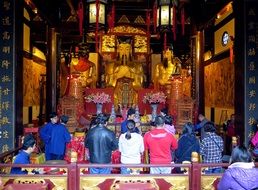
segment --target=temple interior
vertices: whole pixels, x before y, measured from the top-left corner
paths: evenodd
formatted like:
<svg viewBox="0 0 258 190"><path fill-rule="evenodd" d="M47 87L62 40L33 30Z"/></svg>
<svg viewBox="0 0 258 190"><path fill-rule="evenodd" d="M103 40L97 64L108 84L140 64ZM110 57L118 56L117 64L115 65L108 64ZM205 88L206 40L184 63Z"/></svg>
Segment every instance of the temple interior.
<svg viewBox="0 0 258 190"><path fill-rule="evenodd" d="M232 59L230 53L214 63L206 66L203 78L199 77L199 64L208 60L222 52L229 51L233 43L231 39L225 47L215 42L217 34L213 31L221 19L214 16L225 17L231 21L224 25L221 30L228 30L233 38L235 30L231 31L235 20L227 18L232 12L232 3L228 1L219 1L218 6L212 8L210 12L206 10L213 6L213 2L200 2L201 8L190 1L176 1L168 4L174 10L169 11L170 20L166 23L161 20L158 12L157 17L152 15L158 11L160 5L150 0L146 6L143 1L139 1L138 8L133 8L133 1L106 3L102 3L105 8L105 15L100 6L99 17L105 17L97 23L85 13L79 14L80 9L78 5L83 5L85 9L89 9L88 4L80 4L80 2L67 0L66 2L58 2L54 5L59 7L61 16L60 21L52 16L58 13L51 8L51 3L44 5L37 1L29 1L25 3L24 16L31 24L24 24L24 30L23 39L25 52L32 53L32 58L24 56L23 82L23 112L22 125L38 120L40 125L47 120L47 115L54 109L60 113L67 114L71 117L69 123L72 130L85 124L79 122L86 120L96 113L96 105L84 101L85 96L93 92L108 91L112 98L110 103L104 105L103 111L110 114L113 106L117 115L121 115L121 109L138 106L141 117L151 114L150 106L142 101L143 96L148 92L160 91L165 93L167 98L164 104L159 105L159 110L163 107L168 107L169 111L174 117L174 122L180 127L184 121L196 122L198 112L204 113L218 124L222 124L234 111L234 64L227 64ZM54 94L48 91L49 82L57 86ZM46 103L55 94L56 99L51 108ZM43 24L45 19L52 19L54 25ZM47 66L48 62L57 66L53 70ZM60 44L48 46L48 38L52 39L52 43ZM197 87L202 93L206 92L204 97L200 97ZM205 80L205 85L201 86L198 80ZM216 80L210 80L216 71ZM196 57L201 52L204 58ZM220 90L228 95L221 96ZM49 68L53 75L47 74ZM52 15L45 10L53 11ZM46 34L38 34L40 30ZM198 8L201 11L197 17ZM204 14L207 18L200 18ZM173 21L172 14L176 15ZM77 107L74 104L74 97ZM215 93L211 91L217 89ZM197 46L201 43L202 47ZM214 49L218 52L213 53Z"/></svg>
<svg viewBox="0 0 258 190"><path fill-rule="evenodd" d="M89 129L91 122L100 112L109 115L107 127L119 138L121 131L121 123L126 119L129 108L136 109L135 120L143 135L151 130L151 123L164 107L172 117L177 140L182 134L183 127L186 123L199 124L199 113L215 124L217 133L225 140L227 135L222 126L234 115L236 119L234 138L230 140L231 145L244 144L250 148L250 141L257 130L258 117L256 91L258 87L256 80L258 74L257 65L258 3L254 0L233 1L229 0L55 0L22 0L18 1L2 0L0 13L2 38L0 46L1 71L0 96L0 143L1 163L12 163L12 156L21 146L21 137L31 132L39 145L44 147L38 131L50 120L49 115L55 111L59 116L64 115L70 117L67 126L69 132L83 142L82 138ZM122 177L120 181L112 178L112 183L107 182L107 178L87 176L90 164L85 166L76 165L70 167L61 163L58 170L63 172L62 176L48 177L48 189L73 189L74 180L81 181L74 189L105 189L103 184L109 184L110 189L126 189L127 179ZM146 189L172 189L173 185L177 189L213 189L221 175L209 176L202 175L200 167L206 167L196 164L183 165L188 173L183 176L167 176L163 179L143 178L139 181L132 177L130 183L146 185ZM8 187L11 178L3 177L4 187L0 184L0 189L20 189L20 186ZM38 153L34 158L36 164L43 164ZM10 166L0 165L0 171L10 170ZM32 183L39 184L41 180L36 177ZM146 173L146 166L141 166L141 173ZM113 173L118 173L115 167ZM223 147L227 146L225 141Z"/></svg>

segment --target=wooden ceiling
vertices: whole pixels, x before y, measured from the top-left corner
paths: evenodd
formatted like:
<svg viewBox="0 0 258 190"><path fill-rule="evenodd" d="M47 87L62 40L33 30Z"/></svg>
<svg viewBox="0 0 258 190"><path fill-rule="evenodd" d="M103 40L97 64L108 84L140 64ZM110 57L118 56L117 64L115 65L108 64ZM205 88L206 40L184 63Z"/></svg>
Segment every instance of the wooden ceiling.
<svg viewBox="0 0 258 190"><path fill-rule="evenodd" d="M31 40L33 44L44 52L46 51L46 40L47 28L51 27L55 27L60 34L61 40L61 51L69 51L70 47L81 42L82 38L79 33L79 25L76 13L78 9L78 4L80 0L26 0L28 3L27 7L30 11L32 17L31 22ZM213 33L212 29L213 21L217 12L230 1L228 0L176 0L179 9L183 5L185 9L185 19L187 23L185 26L185 36L181 35L181 24L180 20L177 20L177 39L173 41L172 34L168 34L168 43L173 44L174 51L177 56L188 54L190 50L190 39L193 34L193 31L197 29L206 29L206 39L205 43L206 49L212 48L213 38ZM153 5L156 0L108 0L108 12L111 11L112 4L114 3L115 7L115 25L119 24L118 22L123 15L127 17L130 23L129 24L146 29L146 23L134 23L135 19L139 16L145 21L147 11L150 11L152 18ZM153 52L160 52L163 42L162 38L151 38L151 48ZM151 31L153 31L153 22L151 22ZM180 13L178 12L178 18L180 18ZM92 48L94 41L90 40L92 44ZM37 10L37 14L35 14L35 10Z"/></svg>

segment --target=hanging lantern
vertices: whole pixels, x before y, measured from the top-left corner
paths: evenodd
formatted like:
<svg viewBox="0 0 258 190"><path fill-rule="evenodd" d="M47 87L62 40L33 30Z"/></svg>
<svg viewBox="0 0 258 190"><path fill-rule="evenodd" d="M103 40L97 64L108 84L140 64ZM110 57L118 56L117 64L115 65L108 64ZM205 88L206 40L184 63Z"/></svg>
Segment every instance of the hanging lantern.
<svg viewBox="0 0 258 190"><path fill-rule="evenodd" d="M86 1L87 3L86 15L87 19L87 27L88 27L87 31L95 31L97 27L98 30L101 29L105 28L107 21L106 14L106 10L107 0L88 0Z"/></svg>
<svg viewBox="0 0 258 190"><path fill-rule="evenodd" d="M158 2L157 17L157 27L158 27L160 32L166 32L170 31L173 25L173 5L172 0L161 0Z"/></svg>
<svg viewBox="0 0 258 190"><path fill-rule="evenodd" d="M175 23L175 16L174 18L175 12L175 5L172 3L175 1L171 0L160 0L158 1L157 16L157 26L159 30L160 33L164 33L164 52L167 48L167 33L173 31L174 35L174 41L175 39L175 29L174 31Z"/></svg>

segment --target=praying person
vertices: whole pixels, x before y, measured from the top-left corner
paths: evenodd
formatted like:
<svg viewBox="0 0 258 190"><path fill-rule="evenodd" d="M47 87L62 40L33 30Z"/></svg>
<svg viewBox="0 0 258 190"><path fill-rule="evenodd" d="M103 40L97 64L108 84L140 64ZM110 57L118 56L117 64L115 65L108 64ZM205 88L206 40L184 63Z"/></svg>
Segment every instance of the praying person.
<svg viewBox="0 0 258 190"><path fill-rule="evenodd" d="M141 162L141 154L142 154L144 150L144 146L143 137L139 134L135 132L136 123L132 120L128 120L127 123L127 127L128 129L126 133L120 135L119 140L119 150L121 153L121 163L124 164L140 164ZM121 170L121 174L128 174L132 173L130 169L126 167L122 167Z"/></svg>

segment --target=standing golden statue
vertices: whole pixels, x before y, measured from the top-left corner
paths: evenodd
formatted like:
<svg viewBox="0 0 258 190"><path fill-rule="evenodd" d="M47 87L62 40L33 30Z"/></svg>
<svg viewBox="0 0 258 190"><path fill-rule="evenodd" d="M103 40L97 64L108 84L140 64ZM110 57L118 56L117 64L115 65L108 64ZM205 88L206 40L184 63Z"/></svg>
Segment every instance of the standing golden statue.
<svg viewBox="0 0 258 190"><path fill-rule="evenodd" d="M106 86L110 86L115 87L117 83L117 80L124 77L133 79L133 87L137 88L141 88L143 83L144 77L144 73L142 65L143 64L134 60L133 59L132 50L132 46L130 42L127 41L119 43L117 50L117 60L115 61L110 62L106 63L106 68L105 70L106 76L105 78Z"/></svg>
<svg viewBox="0 0 258 190"><path fill-rule="evenodd" d="M180 75L181 73L181 61L173 55L173 51L169 49L163 51L163 61L160 63L156 65L154 79L154 88L159 89L163 86L168 85L171 83L170 80L171 76L174 75Z"/></svg>

